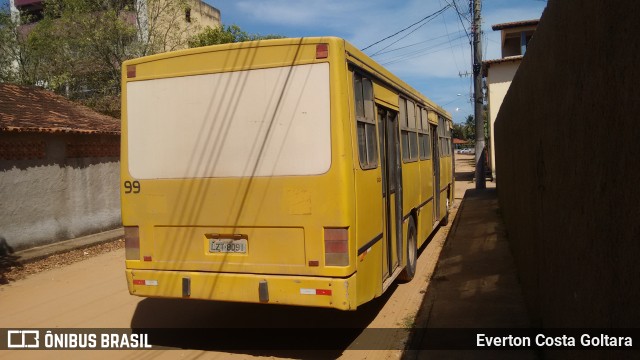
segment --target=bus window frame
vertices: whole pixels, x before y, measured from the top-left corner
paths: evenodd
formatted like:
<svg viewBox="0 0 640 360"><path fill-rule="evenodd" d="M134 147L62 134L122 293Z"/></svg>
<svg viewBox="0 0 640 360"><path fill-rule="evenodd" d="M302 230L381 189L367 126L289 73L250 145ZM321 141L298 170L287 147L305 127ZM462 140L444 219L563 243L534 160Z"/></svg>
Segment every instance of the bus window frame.
<svg viewBox="0 0 640 360"><path fill-rule="evenodd" d="M419 148L417 130L418 130L417 123L416 109L417 105L415 101L403 96L399 96L399 108L400 110L399 115L400 133L402 160L403 163L411 163L419 160ZM411 127L411 123L409 115L409 104L413 104L413 127ZM413 140L415 143L415 155L412 151L411 144ZM406 134L406 144L408 152L408 156L405 156L405 134Z"/></svg>
<svg viewBox="0 0 640 360"><path fill-rule="evenodd" d="M360 168L365 171L379 168L379 154L376 121L375 98L372 78L363 72L352 68L354 103L353 107L356 127L356 137L358 152L358 157ZM367 113L365 105L367 105L367 99L365 99L365 82L369 82L370 86L371 104L372 118L367 118ZM364 135L364 160L360 144L361 138L361 128ZM362 115L358 114L358 102L362 101ZM370 143L369 139L373 143L373 149L369 148ZM361 95L361 99L356 98L359 92ZM360 93L358 90L358 79L360 84ZM368 157L372 155L372 160ZM373 130L370 134L371 127ZM374 139L370 139L371 135Z"/></svg>
<svg viewBox="0 0 640 360"><path fill-rule="evenodd" d="M430 127L428 119L428 110L422 106L418 106L420 113L420 125L418 129L418 144L419 148L418 150L419 156L419 160L431 160L431 151L430 140L431 136L430 131ZM426 146L424 146L425 139L426 137Z"/></svg>

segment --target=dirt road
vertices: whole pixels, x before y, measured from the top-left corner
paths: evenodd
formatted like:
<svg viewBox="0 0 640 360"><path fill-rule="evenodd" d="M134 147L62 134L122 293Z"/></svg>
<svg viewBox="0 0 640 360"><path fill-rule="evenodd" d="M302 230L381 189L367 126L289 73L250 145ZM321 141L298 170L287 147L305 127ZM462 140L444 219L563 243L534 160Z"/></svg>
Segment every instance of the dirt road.
<svg viewBox="0 0 640 360"><path fill-rule="evenodd" d="M416 277L407 284L395 284L382 296L352 312L344 312L335 310L280 306L139 298L128 294L124 276L124 250L120 249L63 267L42 272L0 287L0 328L7 328L183 328L225 328L229 327L262 328L274 326L295 328L303 326L322 328L350 328L347 338L354 340L342 349L321 353L306 351L235 351L230 353L199 350L197 345L189 349L165 350L75 351L4 351L0 353L0 359L61 357L68 358L183 358L252 358L256 357L293 358L396 359L402 356L402 345L407 339L450 227L444 227L439 230L419 255ZM362 331L366 328L386 328L375 341L380 347L388 350L355 350L362 341ZM471 185L469 176L457 175L456 200L451 214L454 218L462 194ZM457 155L456 168L459 173L472 172L473 156Z"/></svg>

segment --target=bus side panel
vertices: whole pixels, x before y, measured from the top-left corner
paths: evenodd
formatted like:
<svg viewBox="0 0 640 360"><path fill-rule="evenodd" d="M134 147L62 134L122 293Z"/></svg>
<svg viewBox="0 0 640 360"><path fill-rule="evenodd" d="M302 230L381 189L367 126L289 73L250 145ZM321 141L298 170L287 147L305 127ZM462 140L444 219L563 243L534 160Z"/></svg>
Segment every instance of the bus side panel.
<svg viewBox="0 0 640 360"><path fill-rule="evenodd" d="M419 164L416 160L415 162L403 163L402 167L403 177L403 218L410 214L411 211L419 206L420 202L420 169Z"/></svg>
<svg viewBox="0 0 640 360"><path fill-rule="evenodd" d="M347 133L351 134L351 155L353 162L356 205L357 250L357 297L358 305L366 302L382 294L382 264L383 254L381 237L383 233L383 216L382 186L380 164L376 169L363 170L360 164L358 150L358 143L355 117L353 83L353 73L349 72L347 78L348 95L349 129ZM374 82L374 94L377 93L378 88ZM375 238L380 240L374 242Z"/></svg>

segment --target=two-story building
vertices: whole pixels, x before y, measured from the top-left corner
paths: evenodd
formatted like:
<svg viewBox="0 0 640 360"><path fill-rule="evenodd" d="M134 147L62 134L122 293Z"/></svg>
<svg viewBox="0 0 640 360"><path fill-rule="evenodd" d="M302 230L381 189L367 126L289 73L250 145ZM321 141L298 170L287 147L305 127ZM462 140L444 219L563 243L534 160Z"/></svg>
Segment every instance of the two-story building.
<svg viewBox="0 0 640 360"><path fill-rule="evenodd" d="M483 75L486 79L488 111L488 128L489 132L488 161L494 179L496 174L495 159L494 130L494 124L501 105L525 53L528 44L534 33L539 21L537 18L533 20L529 20L496 24L491 27L495 31L501 31L501 54L503 56L499 59L488 60L483 62Z"/></svg>

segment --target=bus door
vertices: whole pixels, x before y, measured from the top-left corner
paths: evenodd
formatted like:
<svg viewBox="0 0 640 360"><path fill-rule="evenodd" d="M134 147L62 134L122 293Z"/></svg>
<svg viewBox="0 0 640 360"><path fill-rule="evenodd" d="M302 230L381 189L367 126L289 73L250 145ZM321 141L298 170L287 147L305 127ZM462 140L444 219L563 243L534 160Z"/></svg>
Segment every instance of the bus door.
<svg viewBox="0 0 640 360"><path fill-rule="evenodd" d="M402 171L401 167L397 113L392 110L382 107L378 107L378 124L383 183L384 234L383 249L384 262L383 267L383 280L389 277L402 261Z"/></svg>
<svg viewBox="0 0 640 360"><path fill-rule="evenodd" d="M437 126L431 124L431 137L433 173L434 179L433 183L434 209L433 213L434 215L433 224L440 219L440 166L439 145L438 147L439 139L439 135L438 131Z"/></svg>

